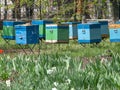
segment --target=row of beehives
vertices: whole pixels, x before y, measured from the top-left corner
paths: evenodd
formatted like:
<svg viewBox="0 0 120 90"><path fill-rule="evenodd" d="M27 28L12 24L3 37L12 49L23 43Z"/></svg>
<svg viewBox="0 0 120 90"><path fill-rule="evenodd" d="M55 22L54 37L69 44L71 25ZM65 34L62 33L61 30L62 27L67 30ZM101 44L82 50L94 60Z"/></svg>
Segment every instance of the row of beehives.
<svg viewBox="0 0 120 90"><path fill-rule="evenodd" d="M120 40L120 25L118 24L108 26L108 21L101 21L91 22L83 24L80 24L80 22L67 22L60 24L55 24L51 21L45 20L32 20L31 25L24 24L26 23L22 21L3 21L3 32L2 37L5 39L11 39L16 40L16 43L19 44L34 44L39 43L39 39L45 39L45 42L52 43L68 43L69 41L69 39L78 39L78 43L97 43L101 41L102 37L106 37L110 36L110 41L113 42L119 42Z"/></svg>

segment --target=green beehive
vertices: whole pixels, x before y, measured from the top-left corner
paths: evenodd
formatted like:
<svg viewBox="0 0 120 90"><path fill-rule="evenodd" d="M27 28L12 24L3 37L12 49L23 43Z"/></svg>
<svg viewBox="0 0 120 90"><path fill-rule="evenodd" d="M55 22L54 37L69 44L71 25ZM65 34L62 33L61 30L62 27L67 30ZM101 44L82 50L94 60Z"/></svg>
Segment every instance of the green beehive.
<svg viewBox="0 0 120 90"><path fill-rule="evenodd" d="M3 34L2 35L4 39L15 39L15 33L14 26L20 24L24 24L24 22L22 21L3 21Z"/></svg>
<svg viewBox="0 0 120 90"><path fill-rule="evenodd" d="M64 24L47 24L46 27L46 35L45 39L46 37L46 42L49 43L68 43L69 41L69 26Z"/></svg>
<svg viewBox="0 0 120 90"><path fill-rule="evenodd" d="M46 24L50 24L54 22L50 20L32 20L31 24L32 22L32 25L39 25L39 38L42 39L42 38L45 39L45 26Z"/></svg>

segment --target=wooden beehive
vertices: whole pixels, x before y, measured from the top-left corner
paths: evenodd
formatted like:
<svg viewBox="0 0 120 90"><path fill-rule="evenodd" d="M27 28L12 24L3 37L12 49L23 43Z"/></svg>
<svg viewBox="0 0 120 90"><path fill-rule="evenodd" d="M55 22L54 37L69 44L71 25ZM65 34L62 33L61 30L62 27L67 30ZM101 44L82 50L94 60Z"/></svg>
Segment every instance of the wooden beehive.
<svg viewBox="0 0 120 90"><path fill-rule="evenodd" d="M42 38L45 39L45 26L46 24L50 24L54 22L53 21L47 20L32 20L32 25L39 25L39 38L42 39Z"/></svg>
<svg viewBox="0 0 120 90"><path fill-rule="evenodd" d="M109 37L109 30L108 25L108 21L92 21L94 22L91 21L87 23L91 23L95 24L96 23L97 24L98 22L101 26L101 34L102 38L106 38Z"/></svg>
<svg viewBox="0 0 120 90"><path fill-rule="evenodd" d="M110 38L110 42L120 42L120 24L111 24L110 26L109 24L109 28Z"/></svg>
<svg viewBox="0 0 120 90"><path fill-rule="evenodd" d="M15 33L14 26L20 24L24 24L26 22L20 21L3 21L3 36L2 34L3 38L8 39L15 39Z"/></svg>
<svg viewBox="0 0 120 90"><path fill-rule="evenodd" d="M90 23L92 24L84 23L86 24L78 24L78 43L97 43L101 41L101 29L100 24L94 24Z"/></svg>
<svg viewBox="0 0 120 90"><path fill-rule="evenodd" d="M16 25L15 27L16 41L17 44L35 44L39 43L39 29L38 31L39 26L37 25Z"/></svg>
<svg viewBox="0 0 120 90"><path fill-rule="evenodd" d="M69 26L64 24L47 24L46 27L46 42L49 43L68 43L69 41Z"/></svg>
<svg viewBox="0 0 120 90"><path fill-rule="evenodd" d="M69 39L77 39L78 37L78 36L77 24L80 24L80 22L67 22L63 24L68 24L69 26Z"/></svg>

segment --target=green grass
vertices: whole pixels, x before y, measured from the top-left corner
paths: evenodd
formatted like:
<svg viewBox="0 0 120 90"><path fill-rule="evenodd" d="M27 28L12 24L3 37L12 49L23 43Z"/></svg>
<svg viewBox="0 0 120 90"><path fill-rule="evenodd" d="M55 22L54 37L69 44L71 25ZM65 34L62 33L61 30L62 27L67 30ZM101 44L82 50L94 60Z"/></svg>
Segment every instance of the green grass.
<svg viewBox="0 0 120 90"><path fill-rule="evenodd" d="M120 56L116 54L114 55L112 52L112 58L109 60L107 60L101 61L99 57L95 57L97 58L95 60L90 62L83 68L83 63L80 58L73 58L64 55L60 56L56 54L57 55L41 55L37 57L35 56L28 56L20 55L15 57L11 59L10 56L1 56L0 61L0 86L1 90L52 90L53 87L57 88L57 90L71 90L73 87L74 89L73 90L119 90L120 88L120 63ZM8 88L5 82L7 80L11 80L11 86L9 87ZM56 83L59 85L54 85L54 83Z"/></svg>
<svg viewBox="0 0 120 90"><path fill-rule="evenodd" d="M70 40L69 44L47 44L43 41L38 45L34 48L35 54L29 54L25 55L15 43L15 41L10 41L10 45L6 44L4 40L0 37L0 49L4 49L6 51L11 51L3 54L0 54L0 90L52 90L52 88L57 88L57 90L119 90L120 88L120 43L110 43L108 38L104 40L98 44L79 44L78 45L77 40ZM11 81L10 87L7 87L6 83L6 79ZM38 55L38 49L40 46L40 52ZM10 50L17 50L15 53ZM28 49L28 47L24 45L24 48Z"/></svg>

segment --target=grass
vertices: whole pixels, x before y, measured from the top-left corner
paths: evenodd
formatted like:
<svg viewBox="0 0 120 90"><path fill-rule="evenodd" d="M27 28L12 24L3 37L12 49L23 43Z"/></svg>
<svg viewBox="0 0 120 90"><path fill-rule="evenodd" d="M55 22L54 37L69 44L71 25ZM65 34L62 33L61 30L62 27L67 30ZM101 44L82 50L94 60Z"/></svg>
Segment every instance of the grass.
<svg viewBox="0 0 120 90"><path fill-rule="evenodd" d="M6 51L10 51L3 54L0 54L0 90L52 90L52 88L59 90L119 90L120 88L120 48L120 43L110 43L108 38L104 40L98 44L79 44L78 45L77 40L70 40L69 44L46 44L43 40L40 44L40 54L38 54L38 50L39 46L38 44L33 50L37 53L35 54L29 54L25 55L15 43L14 41L10 41L10 45L6 44L4 40L0 37L0 49L4 49ZM7 86L6 81L10 79L10 86ZM28 47L24 45L24 48L28 49ZM17 50L16 52L12 52L11 50Z"/></svg>
<svg viewBox="0 0 120 90"><path fill-rule="evenodd" d="M100 43L96 45L97 44L92 44L82 45L77 43L77 40L72 40L68 43L70 44L48 44L44 43L44 40L41 44L40 42L40 45L36 45L36 47L34 49L35 52L38 52L38 48L40 47L40 54L55 54L57 53L61 55L66 55L74 57L93 57L98 56L103 54L107 54L105 55L109 54L109 51L112 51L116 53L120 53L120 50L118 49L120 46L120 44L118 43L111 43L110 44L109 39L107 39L105 40ZM19 50L16 53L12 53L15 54L21 53L19 52L20 48L19 46L19 49L18 49L18 45L16 45L14 41L10 41L10 45L7 45L4 40L1 40L0 38L1 42L0 45L2 49L4 49L6 51L14 50ZM24 48L29 48L26 46L24 46ZM8 53L6 54L11 54L12 52Z"/></svg>
<svg viewBox="0 0 120 90"><path fill-rule="evenodd" d="M119 73L120 75L119 69L120 71L120 56L117 54L113 54L112 52L112 58L109 60L105 60L101 61L97 56L95 59L96 60L89 62L83 69L83 63L80 58L72 58L68 56L64 55L60 56L56 54L57 55L41 55L37 57L35 56L28 56L20 55L11 59L10 56L1 56L0 61L0 84L1 90L47 90L52 90L52 88L57 88L57 90L119 90L120 88L120 83L119 85L120 78ZM7 87L6 83L5 82L6 80L10 80L11 82L10 87Z"/></svg>

